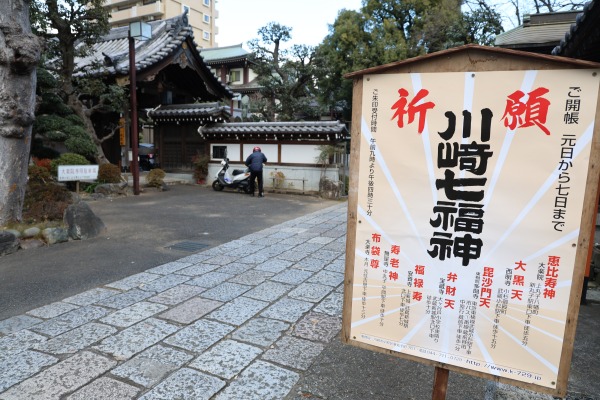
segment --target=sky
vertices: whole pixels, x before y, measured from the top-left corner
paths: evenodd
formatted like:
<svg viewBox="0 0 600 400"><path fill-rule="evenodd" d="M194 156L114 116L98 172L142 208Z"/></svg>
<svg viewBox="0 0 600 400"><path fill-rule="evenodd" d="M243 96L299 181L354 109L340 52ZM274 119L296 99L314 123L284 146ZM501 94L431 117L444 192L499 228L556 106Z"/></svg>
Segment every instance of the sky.
<svg viewBox="0 0 600 400"><path fill-rule="evenodd" d="M302 44L315 46L321 43L324 37L329 33L328 26L334 23L340 9L360 10L362 0L224 0L215 0L216 8L219 14L216 23L220 32L215 36L219 47L241 44L248 50L247 42L252 39L258 38L258 30L272 21L292 28L291 36L292 40L285 44Z"/></svg>

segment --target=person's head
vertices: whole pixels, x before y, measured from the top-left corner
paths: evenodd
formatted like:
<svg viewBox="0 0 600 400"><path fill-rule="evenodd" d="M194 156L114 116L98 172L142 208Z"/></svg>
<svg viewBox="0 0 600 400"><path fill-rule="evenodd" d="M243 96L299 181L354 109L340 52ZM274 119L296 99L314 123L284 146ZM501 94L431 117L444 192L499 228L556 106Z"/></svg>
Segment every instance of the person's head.
<svg viewBox="0 0 600 400"><path fill-rule="evenodd" d="M256 146L253 148L253 152L260 152L261 150L262 149L258 146Z"/></svg>

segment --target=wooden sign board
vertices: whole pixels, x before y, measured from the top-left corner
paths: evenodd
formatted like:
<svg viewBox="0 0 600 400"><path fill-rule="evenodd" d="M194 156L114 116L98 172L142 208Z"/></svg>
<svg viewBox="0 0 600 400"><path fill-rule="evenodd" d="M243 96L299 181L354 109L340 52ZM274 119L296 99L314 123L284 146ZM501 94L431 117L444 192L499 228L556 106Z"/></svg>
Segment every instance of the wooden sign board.
<svg viewBox="0 0 600 400"><path fill-rule="evenodd" d="M71 181L92 180L96 180L98 176L99 166L97 165L66 165L58 167L58 181Z"/></svg>
<svg viewBox="0 0 600 400"><path fill-rule="evenodd" d="M491 63L482 68L472 61L489 55L468 47L468 59L458 52L436 64L428 57L422 68L412 63L407 73L403 68L367 71L354 81L351 169L343 330L344 342L445 368L556 395L565 394L591 229L595 221L600 135L595 121L598 117L599 68L589 70L590 64L550 65L529 58L504 60L520 53L497 53Z"/></svg>

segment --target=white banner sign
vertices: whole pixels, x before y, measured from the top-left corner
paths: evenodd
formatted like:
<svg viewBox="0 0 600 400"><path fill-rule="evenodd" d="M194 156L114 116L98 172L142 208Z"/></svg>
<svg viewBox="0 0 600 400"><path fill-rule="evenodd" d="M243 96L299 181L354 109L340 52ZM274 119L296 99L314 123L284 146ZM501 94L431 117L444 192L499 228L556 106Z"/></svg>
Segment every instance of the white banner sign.
<svg viewBox="0 0 600 400"><path fill-rule="evenodd" d="M63 166L58 166L58 181L72 181L89 180L93 180L97 179L99 166L97 165L67 165Z"/></svg>

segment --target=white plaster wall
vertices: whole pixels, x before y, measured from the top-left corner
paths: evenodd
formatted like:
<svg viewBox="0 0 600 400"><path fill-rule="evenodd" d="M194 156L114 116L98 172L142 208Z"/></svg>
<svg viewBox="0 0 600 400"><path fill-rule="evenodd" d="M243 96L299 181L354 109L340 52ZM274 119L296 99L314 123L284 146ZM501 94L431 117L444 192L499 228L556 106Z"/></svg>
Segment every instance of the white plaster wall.
<svg viewBox="0 0 600 400"><path fill-rule="evenodd" d="M282 144L281 155L282 158L281 163L292 163L315 164L317 163L317 158L320 153L318 145L311 146L309 145L296 145L284 144L283 146Z"/></svg>
<svg viewBox="0 0 600 400"><path fill-rule="evenodd" d="M243 153L244 161L252 153L255 146L259 146L261 148L261 152L267 157L267 162L278 163L278 144L243 144Z"/></svg>

